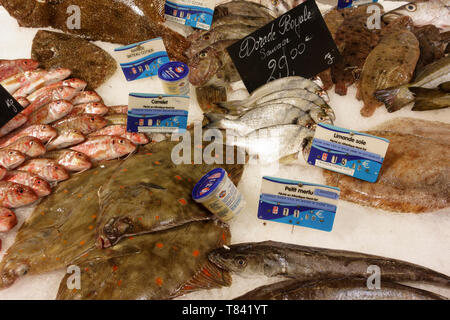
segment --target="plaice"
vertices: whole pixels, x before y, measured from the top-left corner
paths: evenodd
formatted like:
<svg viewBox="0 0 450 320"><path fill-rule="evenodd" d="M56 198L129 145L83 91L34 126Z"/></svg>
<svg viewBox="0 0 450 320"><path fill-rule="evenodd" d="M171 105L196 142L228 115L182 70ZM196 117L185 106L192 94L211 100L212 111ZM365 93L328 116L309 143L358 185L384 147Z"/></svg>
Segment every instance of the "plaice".
<svg viewBox="0 0 450 320"><path fill-rule="evenodd" d="M109 178L119 165L121 161L113 161L80 174L73 175L70 179L59 184L51 195L45 198L35 209L19 230L14 244L9 248L0 265L0 288L8 287L13 284L16 279L26 274L38 274L62 268L70 263L75 258L86 253L94 247L95 234L94 229L99 207L97 195L98 188Z"/></svg>
<svg viewBox="0 0 450 320"><path fill-rule="evenodd" d="M118 242L122 237L147 233L171 228L188 222L211 219L213 215L209 211L192 200L191 195L192 189L202 176L220 165L194 164L183 164L175 165L171 158L171 149L180 142L164 141L153 145L149 145L141 149L140 154L126 159L107 184L103 186L99 192L101 211L97 226L98 239L97 246L102 247L108 247ZM236 184L240 179L243 169L243 164L235 164L231 165L221 165L228 173L232 181ZM193 157L195 148L200 148L201 144L192 148L191 156Z"/></svg>
<svg viewBox="0 0 450 320"><path fill-rule="evenodd" d="M62 279L56 299L169 299L196 290L231 285L231 278L229 274L208 262L207 255L208 251L228 243L230 238L228 227L215 221L191 222L186 225L168 230L140 236L125 240L111 248L93 250L87 257L73 262L81 271L81 290L70 289L70 273Z"/></svg>

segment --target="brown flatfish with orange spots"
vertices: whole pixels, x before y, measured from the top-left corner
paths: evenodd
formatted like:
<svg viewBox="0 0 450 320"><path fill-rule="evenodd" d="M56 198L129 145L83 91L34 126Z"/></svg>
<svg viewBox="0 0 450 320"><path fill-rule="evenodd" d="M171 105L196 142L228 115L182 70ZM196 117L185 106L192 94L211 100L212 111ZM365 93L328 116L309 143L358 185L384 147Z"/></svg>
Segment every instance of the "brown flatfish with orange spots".
<svg viewBox="0 0 450 320"><path fill-rule="evenodd" d="M69 274L61 281L57 299L134 299L157 300L173 298L197 290L231 285L231 277L228 272L221 269L207 260L207 253L211 250L229 244L230 234L227 226L216 221L193 222L183 226L160 232L153 233L127 239L108 249L97 249L89 253L87 257L74 261L75 265L79 266L81 271L81 290L69 289L67 285Z"/></svg>
<svg viewBox="0 0 450 320"><path fill-rule="evenodd" d="M99 193L101 212L97 225L98 239L97 246L106 248L114 245L123 237L143 234L172 228L193 221L208 220L213 217L209 211L192 200L191 193L194 186L206 173L220 165L214 164L192 164L195 149L203 146L196 146L191 148L191 162L187 163L174 164L171 155L173 148L181 142L164 141L153 145L147 145L139 154L125 160L119 169L101 189ZM243 169L243 164L233 164L231 165L221 165L228 173L235 184L239 182Z"/></svg>

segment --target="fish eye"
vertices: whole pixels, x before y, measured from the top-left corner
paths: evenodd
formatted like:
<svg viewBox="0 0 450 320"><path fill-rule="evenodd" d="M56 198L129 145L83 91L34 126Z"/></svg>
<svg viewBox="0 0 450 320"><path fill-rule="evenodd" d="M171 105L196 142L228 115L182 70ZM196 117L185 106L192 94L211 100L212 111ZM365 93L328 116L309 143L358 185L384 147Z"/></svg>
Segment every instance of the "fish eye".
<svg viewBox="0 0 450 320"><path fill-rule="evenodd" d="M205 40L209 40L210 39L210 35L209 34L205 34L207 35L204 35L203 39Z"/></svg>
<svg viewBox="0 0 450 320"><path fill-rule="evenodd" d="M121 144L124 144L126 142L123 140L119 140L120 145Z"/></svg>
<svg viewBox="0 0 450 320"><path fill-rule="evenodd" d="M199 54L200 58L206 58L207 57L207 53L204 51L203 51Z"/></svg>
<svg viewBox="0 0 450 320"><path fill-rule="evenodd" d="M321 121L324 121L326 119L322 116L321 115L318 119Z"/></svg>
<svg viewBox="0 0 450 320"><path fill-rule="evenodd" d="M305 126L306 128L311 129L312 128L312 124L311 123L307 123Z"/></svg>
<svg viewBox="0 0 450 320"><path fill-rule="evenodd" d="M21 195L22 194L24 193L24 189L20 188L19 187L18 191Z"/></svg>
<svg viewBox="0 0 450 320"><path fill-rule="evenodd" d="M241 267L245 267L247 264L247 262L245 258L243 257L237 257L235 261L236 261L237 266Z"/></svg>
<svg viewBox="0 0 450 320"><path fill-rule="evenodd" d="M91 121L95 121L95 118L93 117L90 118Z"/></svg>
<svg viewBox="0 0 450 320"><path fill-rule="evenodd" d="M414 4L408 4L406 7L407 10L411 12L417 11L416 10L416 5Z"/></svg>
<svg viewBox="0 0 450 320"><path fill-rule="evenodd" d="M11 151L7 154L12 155L15 153L12 151Z"/></svg>

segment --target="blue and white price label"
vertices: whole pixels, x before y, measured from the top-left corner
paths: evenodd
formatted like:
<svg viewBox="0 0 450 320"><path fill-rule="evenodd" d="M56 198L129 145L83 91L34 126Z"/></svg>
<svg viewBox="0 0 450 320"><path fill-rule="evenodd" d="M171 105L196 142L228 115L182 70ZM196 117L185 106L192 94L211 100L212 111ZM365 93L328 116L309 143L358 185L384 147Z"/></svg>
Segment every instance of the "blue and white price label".
<svg viewBox="0 0 450 320"><path fill-rule="evenodd" d="M190 101L189 96L179 95L168 95L136 93L130 93L128 107L127 131L132 132L145 132L172 133L174 132L181 133L185 132L187 126L188 112Z"/></svg>
<svg viewBox="0 0 450 320"><path fill-rule="evenodd" d="M213 17L214 12L215 0L167 0L165 6L165 16L167 20L172 21L189 26L200 29L209 30L212 23Z"/></svg>
<svg viewBox="0 0 450 320"><path fill-rule="evenodd" d="M131 81L154 76L158 74L159 67L170 61L163 42L162 37L153 39L121 47L114 49L116 55L121 67L127 81Z"/></svg>
<svg viewBox="0 0 450 320"><path fill-rule="evenodd" d="M309 164L336 172L344 174L363 180L370 182L376 182L380 172L389 144L389 140L383 138L330 125L321 123L317 126L308 159Z"/></svg>
<svg viewBox="0 0 450 320"><path fill-rule="evenodd" d="M258 211L258 218L263 220L276 222L311 228L326 231L331 231L334 223L340 191L339 188L304 182L265 176L262 181Z"/></svg>

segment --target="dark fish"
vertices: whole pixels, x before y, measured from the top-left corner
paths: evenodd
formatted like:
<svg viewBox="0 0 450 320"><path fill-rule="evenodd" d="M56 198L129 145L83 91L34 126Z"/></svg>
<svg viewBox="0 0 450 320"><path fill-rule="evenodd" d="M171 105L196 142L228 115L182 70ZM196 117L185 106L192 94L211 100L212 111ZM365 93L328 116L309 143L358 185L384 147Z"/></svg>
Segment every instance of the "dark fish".
<svg viewBox="0 0 450 320"><path fill-rule="evenodd" d="M313 280L330 278L357 277L365 278L367 274L367 269L371 264L380 267L383 280L394 281L411 281L428 282L446 286L450 285L450 277L424 267L403 261L372 255L348 251L319 248L310 247L271 241L260 242L235 244L228 247L223 247L212 251L209 255L209 260L222 269L237 273L251 275L264 275L270 277L283 276L300 280Z"/></svg>
<svg viewBox="0 0 450 320"><path fill-rule="evenodd" d="M161 36L163 39L170 58L179 61L187 61L183 53L187 48L189 43L183 36L163 25L165 0L155 0L151 1L145 0L82 0L60 1L44 1L26 0L22 1L10 0L2 0L2 4L12 17L16 18L22 27L51 27L62 30L67 33L75 34L90 40L100 40L113 43L128 44L139 42ZM74 17L74 11L68 6L78 6L81 14L79 29L69 27L67 22ZM128 28L124 26L133 26Z"/></svg>
<svg viewBox="0 0 450 320"><path fill-rule="evenodd" d="M265 6L249 1L238 0L236 1L231 1L220 5L215 8L214 12L213 21L225 16L230 15L240 15L250 17L261 17L269 19L274 19L276 16L274 12Z"/></svg>
<svg viewBox="0 0 450 320"><path fill-rule="evenodd" d="M445 297L423 290L387 281L382 281L380 289L368 289L365 279L346 278L338 279L313 280L309 281L288 280L269 285L259 287L241 296L234 299L237 300L447 300Z"/></svg>
<svg viewBox="0 0 450 320"><path fill-rule="evenodd" d="M223 87L216 87L207 86L203 87L196 87L196 95L198 103L203 112L225 113L227 111L215 104L219 102L226 101L227 99L226 89Z"/></svg>
<svg viewBox="0 0 450 320"><path fill-rule="evenodd" d="M213 288L231 285L231 278L229 274L208 262L207 253L211 250L229 242L230 236L228 227L212 221L193 222L183 226L165 231L144 235L125 240L111 248L92 250L87 257L75 260L74 264L79 266L81 270L81 290L70 290L67 285L69 274L62 279L56 299L138 299L153 300L170 299L196 290Z"/></svg>
<svg viewBox="0 0 450 320"><path fill-rule="evenodd" d="M440 89L431 89L416 87L410 87L409 90L413 92L415 97L414 107L413 105L412 111L423 111L441 109L450 107L450 93L441 91Z"/></svg>
<svg viewBox="0 0 450 320"><path fill-rule="evenodd" d="M69 68L72 72L72 76L83 79L88 82L90 90L98 87L114 74L117 67L116 61L105 51L99 47L77 36L43 30L39 30L36 34L33 40L31 55L33 59L39 61L42 66L47 69L51 69L57 67Z"/></svg>
<svg viewBox="0 0 450 320"><path fill-rule="evenodd" d="M432 63L444 57L445 50L448 42L448 40L444 40L440 33L438 28L433 25L424 25L426 26L413 28L412 32L413 32L419 42L420 54L419 59L416 66L415 75L419 74L423 68L427 65Z"/></svg>

